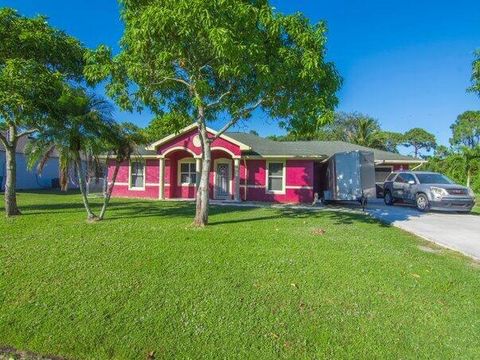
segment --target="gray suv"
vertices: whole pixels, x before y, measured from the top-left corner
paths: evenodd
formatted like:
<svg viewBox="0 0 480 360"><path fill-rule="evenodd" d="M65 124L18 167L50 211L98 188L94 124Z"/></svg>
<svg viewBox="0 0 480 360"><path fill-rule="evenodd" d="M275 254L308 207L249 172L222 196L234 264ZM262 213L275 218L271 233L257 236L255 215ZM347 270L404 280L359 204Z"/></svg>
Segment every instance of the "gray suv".
<svg viewBox="0 0 480 360"><path fill-rule="evenodd" d="M475 196L472 190L464 186L456 184L444 175L438 173L428 172L398 171L390 174L387 178L384 184L384 200L386 205L392 205L398 201L415 204L418 210L425 212L431 209L436 210L470 212L475 204Z"/></svg>

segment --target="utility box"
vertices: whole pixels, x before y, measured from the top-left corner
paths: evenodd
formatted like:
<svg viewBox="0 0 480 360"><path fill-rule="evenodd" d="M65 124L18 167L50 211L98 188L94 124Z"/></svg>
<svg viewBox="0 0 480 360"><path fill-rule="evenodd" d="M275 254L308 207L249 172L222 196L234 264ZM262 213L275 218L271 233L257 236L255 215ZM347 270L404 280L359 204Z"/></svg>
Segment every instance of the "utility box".
<svg viewBox="0 0 480 360"><path fill-rule="evenodd" d="M326 182L327 188L324 192L324 201L359 201L363 204L367 199L376 197L375 169L373 152L369 151L353 151L337 153L329 158L326 174Z"/></svg>

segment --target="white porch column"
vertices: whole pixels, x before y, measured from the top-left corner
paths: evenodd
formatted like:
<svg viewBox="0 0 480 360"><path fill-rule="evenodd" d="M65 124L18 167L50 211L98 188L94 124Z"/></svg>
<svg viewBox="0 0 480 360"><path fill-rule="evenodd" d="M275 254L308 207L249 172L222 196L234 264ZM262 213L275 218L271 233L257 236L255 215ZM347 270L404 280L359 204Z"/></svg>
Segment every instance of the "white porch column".
<svg viewBox="0 0 480 360"><path fill-rule="evenodd" d="M164 170L165 168L165 160L164 158L160 158L159 161L159 199L163 200L165 198L164 194L164 190L165 174Z"/></svg>
<svg viewBox="0 0 480 360"><path fill-rule="evenodd" d="M200 177L202 162L201 158L196 158L196 187L198 188L199 183L200 181Z"/></svg>
<svg viewBox="0 0 480 360"><path fill-rule="evenodd" d="M237 201L241 201L240 194L240 159L235 157L234 162L234 200Z"/></svg>

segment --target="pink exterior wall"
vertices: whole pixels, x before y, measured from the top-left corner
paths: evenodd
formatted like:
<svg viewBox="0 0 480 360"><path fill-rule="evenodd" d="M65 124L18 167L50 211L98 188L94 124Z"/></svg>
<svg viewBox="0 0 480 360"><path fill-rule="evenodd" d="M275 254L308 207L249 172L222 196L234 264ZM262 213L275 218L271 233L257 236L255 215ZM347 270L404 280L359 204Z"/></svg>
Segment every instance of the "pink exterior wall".
<svg viewBox="0 0 480 360"><path fill-rule="evenodd" d="M287 203L294 203L309 202L313 201L313 166L314 162L310 160L286 160L286 186L284 194L271 194L266 192L266 160L247 160L246 174L247 182L247 186L245 190L245 168L242 160L241 173L241 196L243 200L252 201L282 202Z"/></svg>
<svg viewBox="0 0 480 360"><path fill-rule="evenodd" d="M164 154L173 148L179 147L186 148L190 150L196 155L201 155L201 148L194 146L193 139L199 132L195 129L183 134L182 134L175 138L170 142L160 145L157 150L159 154ZM221 138L217 138L212 142L212 147L220 147L228 150L236 156L241 156L241 151L239 146ZM212 136L214 134L209 134Z"/></svg>
<svg viewBox="0 0 480 360"><path fill-rule="evenodd" d="M169 159L168 166L168 174L166 174L166 180L170 185L170 193L165 197L170 198L195 198L195 186L179 185L178 182L178 162L183 159L188 158L193 159L192 155L188 152L183 150L179 150L169 154L168 159Z"/></svg>
<svg viewBox="0 0 480 360"><path fill-rule="evenodd" d="M120 167L112 194L115 197L149 198L153 198L154 199L159 197L159 161L155 159L147 159L145 165L145 188L141 190L134 189L136 190L129 189L128 183L129 183L129 162L123 162ZM113 173L115 164L112 159L109 163L108 179L111 181L111 177Z"/></svg>

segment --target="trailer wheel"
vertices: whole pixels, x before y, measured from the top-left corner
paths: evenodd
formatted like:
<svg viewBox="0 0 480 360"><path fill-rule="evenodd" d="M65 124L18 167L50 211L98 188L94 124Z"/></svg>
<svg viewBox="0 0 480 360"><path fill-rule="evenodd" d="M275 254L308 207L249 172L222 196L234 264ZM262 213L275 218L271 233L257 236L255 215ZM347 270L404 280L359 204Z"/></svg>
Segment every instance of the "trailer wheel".
<svg viewBox="0 0 480 360"><path fill-rule="evenodd" d="M364 196L363 195L360 199L360 203L362 207L362 211L365 211L365 209L368 203L368 198Z"/></svg>

